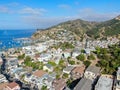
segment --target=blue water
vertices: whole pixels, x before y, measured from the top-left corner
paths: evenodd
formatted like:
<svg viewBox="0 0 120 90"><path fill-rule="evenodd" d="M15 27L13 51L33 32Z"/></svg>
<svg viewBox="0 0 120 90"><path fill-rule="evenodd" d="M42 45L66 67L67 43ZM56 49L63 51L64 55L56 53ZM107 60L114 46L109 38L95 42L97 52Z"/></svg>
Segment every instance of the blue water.
<svg viewBox="0 0 120 90"><path fill-rule="evenodd" d="M21 38L27 38L31 37L31 35L36 31L34 30L0 30L0 50L11 48L18 47L22 46L21 42L14 41L14 39Z"/></svg>

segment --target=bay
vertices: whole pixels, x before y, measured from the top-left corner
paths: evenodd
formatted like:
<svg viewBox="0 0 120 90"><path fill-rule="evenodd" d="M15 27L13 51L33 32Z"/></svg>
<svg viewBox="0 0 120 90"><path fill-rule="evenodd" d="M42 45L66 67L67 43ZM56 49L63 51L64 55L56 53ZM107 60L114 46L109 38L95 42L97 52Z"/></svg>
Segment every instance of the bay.
<svg viewBox="0 0 120 90"><path fill-rule="evenodd" d="M0 30L0 50L2 50L12 48L21 47L22 46L21 42L22 43L21 41L15 41L15 39L22 38L30 38L35 31L36 30Z"/></svg>

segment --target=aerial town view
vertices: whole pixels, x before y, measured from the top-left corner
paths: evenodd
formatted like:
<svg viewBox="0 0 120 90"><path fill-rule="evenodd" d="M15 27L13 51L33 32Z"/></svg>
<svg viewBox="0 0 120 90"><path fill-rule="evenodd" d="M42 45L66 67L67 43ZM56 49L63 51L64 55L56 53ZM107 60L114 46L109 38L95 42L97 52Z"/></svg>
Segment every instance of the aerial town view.
<svg viewBox="0 0 120 90"><path fill-rule="evenodd" d="M120 90L120 0L0 0L0 90Z"/></svg>

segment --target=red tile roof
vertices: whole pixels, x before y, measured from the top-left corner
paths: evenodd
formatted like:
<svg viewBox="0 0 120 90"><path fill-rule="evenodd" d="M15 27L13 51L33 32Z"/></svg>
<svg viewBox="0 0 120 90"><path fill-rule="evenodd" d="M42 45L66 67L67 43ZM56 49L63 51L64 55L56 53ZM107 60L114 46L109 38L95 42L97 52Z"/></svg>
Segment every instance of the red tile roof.
<svg viewBox="0 0 120 90"><path fill-rule="evenodd" d="M66 84L65 80L63 79L57 79L59 80L54 80L53 82L53 86L55 90L63 90L65 88Z"/></svg>
<svg viewBox="0 0 120 90"><path fill-rule="evenodd" d="M85 67L83 66L81 67L76 67L71 71L74 73L78 73L83 74L85 69Z"/></svg>
<svg viewBox="0 0 120 90"><path fill-rule="evenodd" d="M0 90L4 90L4 89L7 85L9 83L0 83Z"/></svg>
<svg viewBox="0 0 120 90"><path fill-rule="evenodd" d="M7 85L7 86L12 89L17 86L19 86L16 82L12 82Z"/></svg>
<svg viewBox="0 0 120 90"><path fill-rule="evenodd" d="M42 70L37 70L39 71L35 71L33 74L34 76L41 77L45 74L46 74L46 72Z"/></svg>

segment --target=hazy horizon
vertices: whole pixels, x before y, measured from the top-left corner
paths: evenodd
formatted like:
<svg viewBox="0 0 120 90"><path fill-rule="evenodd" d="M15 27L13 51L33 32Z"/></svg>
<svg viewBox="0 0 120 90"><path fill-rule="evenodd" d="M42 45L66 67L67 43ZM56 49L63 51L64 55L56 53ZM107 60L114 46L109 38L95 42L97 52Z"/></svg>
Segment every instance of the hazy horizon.
<svg viewBox="0 0 120 90"><path fill-rule="evenodd" d="M57 1L55 0L50 0L52 1L46 0L43 1L39 0L17 0L1 0L0 3L0 30L3 29L36 29L40 28L40 29L49 27L55 25L59 23L64 22L69 20L80 19L88 21L104 21L109 20L119 15L120 13L120 9L119 4L120 6L120 1L118 0L102 0L98 1L92 0L70 0L72 1L64 0Z"/></svg>

